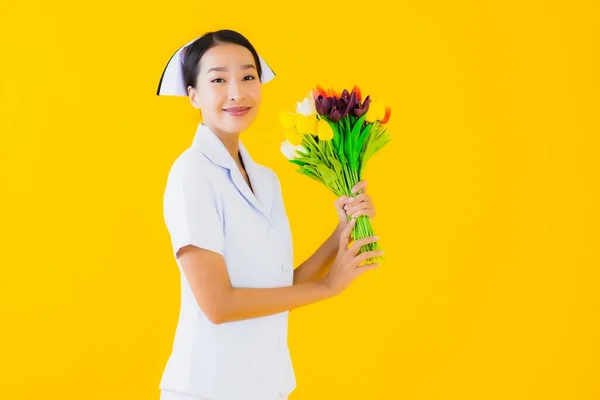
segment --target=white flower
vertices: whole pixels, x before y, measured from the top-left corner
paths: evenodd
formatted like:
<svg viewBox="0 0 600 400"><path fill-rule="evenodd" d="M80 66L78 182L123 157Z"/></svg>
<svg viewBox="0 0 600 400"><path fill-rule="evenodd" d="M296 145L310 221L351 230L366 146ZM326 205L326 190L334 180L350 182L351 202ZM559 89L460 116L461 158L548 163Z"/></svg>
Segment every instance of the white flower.
<svg viewBox="0 0 600 400"><path fill-rule="evenodd" d="M301 145L295 146L288 141L286 140L282 142L281 147L280 149L282 153L288 160L295 159L300 157L300 154L297 153L298 150L306 152L306 149L302 146Z"/></svg>
<svg viewBox="0 0 600 400"><path fill-rule="evenodd" d="M308 152L306 148L304 146L300 145L299 145L297 146L296 147L296 151L301 153L298 153L297 152L298 156L302 157L306 156Z"/></svg>
<svg viewBox="0 0 600 400"><path fill-rule="evenodd" d="M297 102L297 107L296 112L306 117L316 114L315 104L313 99L311 98L313 97L305 97L303 101L301 102Z"/></svg>

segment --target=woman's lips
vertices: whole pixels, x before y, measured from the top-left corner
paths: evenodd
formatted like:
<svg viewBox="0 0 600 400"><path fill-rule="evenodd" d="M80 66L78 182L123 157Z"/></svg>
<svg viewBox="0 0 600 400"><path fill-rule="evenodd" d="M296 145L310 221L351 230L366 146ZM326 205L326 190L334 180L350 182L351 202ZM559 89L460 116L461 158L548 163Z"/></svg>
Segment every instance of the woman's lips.
<svg viewBox="0 0 600 400"><path fill-rule="evenodd" d="M230 107L232 108L227 108L223 110L233 116L238 116L245 115L250 109L250 107Z"/></svg>

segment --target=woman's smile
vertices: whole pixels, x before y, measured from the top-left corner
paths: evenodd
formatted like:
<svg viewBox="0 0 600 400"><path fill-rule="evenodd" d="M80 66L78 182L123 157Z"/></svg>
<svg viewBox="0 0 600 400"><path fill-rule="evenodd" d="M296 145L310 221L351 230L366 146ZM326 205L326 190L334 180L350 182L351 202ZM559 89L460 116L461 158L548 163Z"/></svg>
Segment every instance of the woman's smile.
<svg viewBox="0 0 600 400"><path fill-rule="evenodd" d="M231 108L226 108L222 110L233 116L240 116L244 115L248 113L251 107L229 107Z"/></svg>

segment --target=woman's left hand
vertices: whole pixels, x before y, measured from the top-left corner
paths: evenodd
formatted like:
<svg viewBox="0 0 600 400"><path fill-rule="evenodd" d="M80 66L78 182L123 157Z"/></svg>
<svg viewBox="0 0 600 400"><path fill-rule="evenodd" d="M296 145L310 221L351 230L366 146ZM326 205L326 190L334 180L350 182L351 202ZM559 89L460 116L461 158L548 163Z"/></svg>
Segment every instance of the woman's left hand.
<svg viewBox="0 0 600 400"><path fill-rule="evenodd" d="M367 182L363 180L357 183L352 190L355 193L360 193L354 197L340 196L334 203L340 222L338 228L343 229L349 222L348 216L351 215L354 219L362 215L368 216L370 218L375 217L375 208L370 197L366 192Z"/></svg>

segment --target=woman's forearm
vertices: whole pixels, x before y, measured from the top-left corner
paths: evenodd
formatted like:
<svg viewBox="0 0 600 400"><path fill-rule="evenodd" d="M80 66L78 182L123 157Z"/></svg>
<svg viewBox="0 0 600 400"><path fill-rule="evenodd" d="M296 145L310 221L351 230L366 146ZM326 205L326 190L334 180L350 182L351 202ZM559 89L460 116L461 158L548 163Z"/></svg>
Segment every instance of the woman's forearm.
<svg viewBox="0 0 600 400"><path fill-rule="evenodd" d="M294 271L294 285L318 281L325 275L337 255L339 244L339 240L342 228L338 225L334 231L316 251Z"/></svg>
<svg viewBox="0 0 600 400"><path fill-rule="evenodd" d="M329 298L333 296L328 287L322 283L321 279L326 275L337 254L342 227L338 226L319 248L304 262L294 270L293 286L270 288L246 288L234 287L221 297L220 304L215 304L215 312L210 316L214 323L222 323L271 315L287 311Z"/></svg>
<svg viewBox="0 0 600 400"><path fill-rule="evenodd" d="M334 295L328 287L320 281L314 281L290 286L271 288L232 288L226 295L222 297L221 303L214 309L218 310L211 318L213 322L218 324L228 322L261 317L275 314L301 307L333 296Z"/></svg>

